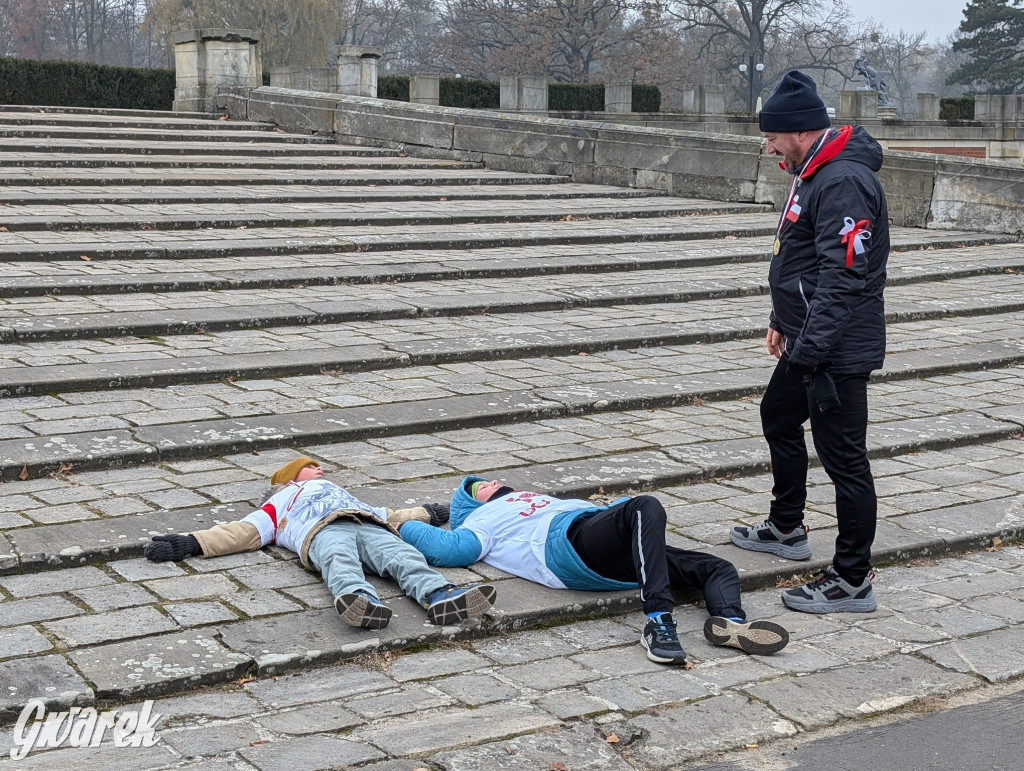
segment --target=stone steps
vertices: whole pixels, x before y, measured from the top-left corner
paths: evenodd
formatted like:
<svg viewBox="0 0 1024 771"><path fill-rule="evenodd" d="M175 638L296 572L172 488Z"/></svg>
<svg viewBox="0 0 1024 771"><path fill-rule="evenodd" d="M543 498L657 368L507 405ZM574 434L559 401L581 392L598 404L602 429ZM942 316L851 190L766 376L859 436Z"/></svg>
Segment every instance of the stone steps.
<svg viewBox="0 0 1024 771"><path fill-rule="evenodd" d="M33 147L53 147L54 143L60 143L62 152L73 152L86 141L92 141L98 146L150 143L185 143L193 141L198 142L201 155L204 143L235 142L250 141L266 145L323 145L328 153L336 146L331 138L312 135L300 135L261 128L246 124L226 122L225 128L209 130L207 126L184 126L179 131L170 131L165 128L132 127L130 138L124 136L124 126L115 127L8 125L6 120L0 120L0 138L4 139L2 151L19 151L34 152ZM47 144L40 140L50 140Z"/></svg>
<svg viewBox="0 0 1024 771"><path fill-rule="evenodd" d="M705 203L656 196L648 198L507 200L456 203L445 200L405 200L389 206L379 201L362 203L350 200L342 213L331 203L263 203L259 212L253 212L251 204L220 203L213 212L208 205L187 203L81 205L66 213L50 205L9 206L0 211L0 227L9 232L99 230L183 230L253 228L346 227L367 225L412 227L416 225L551 222L567 219L623 219L684 217L699 214L741 213L762 210L747 204L709 206Z"/></svg>
<svg viewBox="0 0 1024 771"><path fill-rule="evenodd" d="M377 169L361 174L359 169L334 169L308 170L252 168L242 170L222 169L147 168L137 167L129 171L109 169L102 165L92 168L67 168L42 166L30 168L10 165L0 169L0 181L9 193L12 188L25 188L17 194L30 195L40 186L56 186L75 189L84 186L191 186L223 185L228 187L253 185L270 186L363 186L369 184L384 186L439 185L520 186L567 183L568 178L549 175L506 173L476 168L384 169Z"/></svg>
<svg viewBox="0 0 1024 771"><path fill-rule="evenodd" d="M153 113L45 112L0 109L8 134L53 137L49 153L7 150L0 204L0 457L0 635L0 722L12 720L29 698L125 701L338 662L381 647L388 650L636 610L636 593L554 593L481 565L445 572L455 584L490 579L499 586L498 611L476 627L433 629L388 581L373 579L397 615L388 630L374 635L339 624L325 586L277 547L216 560L156 565L139 558L153 533L186 531L242 516L263 500L269 472L300 453L319 459L333 476L372 503L399 506L445 498L465 473L494 474L514 485L578 496L652 490L668 506L670 543L718 552L738 564L745 589L763 588L828 562L835 534L833 491L819 468L811 469L808 514L815 560L795 565L728 546L729 527L763 520L771 485L756 403L773 365L762 344L767 315L766 256L778 215L753 207L573 184L560 177L496 172L443 160L349 158L290 157L267 161L280 148L316 149L307 136L284 143L263 126L241 128L262 149L238 156L155 153L166 135L237 149L236 127ZM1024 260L1013 237L894 228L890 266L888 359L871 383L869 444L880 495L876 564L885 565L1021 537L1024 526L1024 342ZM137 154L79 152L91 136L104 133ZM289 227L291 211L304 209L308 227ZM202 227L227 222L259 222L255 228ZM141 651L155 664L137 668Z"/></svg>
<svg viewBox="0 0 1024 771"><path fill-rule="evenodd" d="M99 155L142 156L243 156L247 158L276 157L399 157L398 151L382 148L338 145L333 143L297 142L281 142L277 144L256 144L249 138L230 135L216 141L199 141L192 143L183 138L152 142L141 139L137 141L113 140L104 138L63 140L60 147L60 155L72 158L81 154ZM0 159L15 153L20 160L42 154L47 158L55 157L53 140L45 138L1 137L3 141L0 150Z"/></svg>
<svg viewBox="0 0 1024 771"><path fill-rule="evenodd" d="M51 185L9 190L0 189L0 204L57 206L100 203L161 205L177 203L210 204L316 202L353 203L373 201L382 202L414 201L427 199L470 200L514 199L655 198L665 196L661 191L608 187L562 182L512 186L439 184L433 185L399 185L379 186L369 177L360 183L327 189L323 186L295 184L286 186L256 185L238 185L230 187L211 185L176 186L164 185L158 188L136 185L63 187Z"/></svg>

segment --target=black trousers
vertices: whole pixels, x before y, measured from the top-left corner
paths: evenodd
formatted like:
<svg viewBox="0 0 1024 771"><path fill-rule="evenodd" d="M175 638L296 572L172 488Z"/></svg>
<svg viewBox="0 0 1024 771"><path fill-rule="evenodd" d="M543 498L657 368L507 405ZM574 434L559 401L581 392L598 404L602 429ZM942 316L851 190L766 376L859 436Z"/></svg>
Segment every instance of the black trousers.
<svg viewBox="0 0 1024 771"><path fill-rule="evenodd" d="M642 495L572 523L568 535L570 543L587 567L605 578L639 583L645 613L670 612L675 604L672 590L702 590L709 615L745 618L740 599L739 574L730 562L710 554L665 546L666 513L662 505L654 496Z"/></svg>
<svg viewBox="0 0 1024 771"><path fill-rule="evenodd" d="M774 486L769 518L781 530L803 525L808 461L803 425L809 419L816 452L835 487L838 528L833 566L842 578L856 585L862 583L870 572L871 547L876 530L877 500L866 448L868 374L833 374L841 406L823 413L811 402L801 377L786 372L788 361L784 356L775 369L761 403L760 410L763 432L770 449Z"/></svg>

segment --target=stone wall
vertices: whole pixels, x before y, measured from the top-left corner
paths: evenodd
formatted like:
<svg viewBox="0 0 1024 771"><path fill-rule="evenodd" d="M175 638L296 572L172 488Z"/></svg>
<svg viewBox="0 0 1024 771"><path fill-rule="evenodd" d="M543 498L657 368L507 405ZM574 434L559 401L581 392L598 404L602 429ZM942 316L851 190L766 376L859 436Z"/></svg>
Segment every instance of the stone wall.
<svg viewBox="0 0 1024 771"><path fill-rule="evenodd" d="M460 109L266 87L233 89L220 95L221 105L235 118L271 122L288 129L334 134L341 143L396 147L412 155L458 158L482 162L492 169L564 175L576 181L660 189L677 195L703 197L715 200L771 202L780 207L790 178L778 168L777 159L765 154L759 138L623 125L618 123L527 116L496 111ZM993 162L939 158L930 154L888 153L881 177L886 187L891 215L896 225L1015 233L1024 230L1024 168Z"/></svg>

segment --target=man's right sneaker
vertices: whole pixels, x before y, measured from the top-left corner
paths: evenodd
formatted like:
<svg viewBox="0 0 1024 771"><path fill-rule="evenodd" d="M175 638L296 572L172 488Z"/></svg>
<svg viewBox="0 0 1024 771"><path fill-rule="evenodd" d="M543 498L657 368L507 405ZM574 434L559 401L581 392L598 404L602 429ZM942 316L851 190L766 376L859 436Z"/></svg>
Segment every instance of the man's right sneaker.
<svg viewBox="0 0 1024 771"><path fill-rule="evenodd" d="M335 598L335 608L342 620L350 626L373 629L381 629L387 626L392 615L392 610L383 604L374 596L363 590L356 590L355 592L342 594Z"/></svg>
<svg viewBox="0 0 1024 771"><path fill-rule="evenodd" d="M643 630L641 639L642 645L647 649L647 657L654 662L672 664L685 664L686 654L679 641L677 631L677 624L672 618L671 614L666 612L655 618L649 617Z"/></svg>
<svg viewBox="0 0 1024 771"><path fill-rule="evenodd" d="M755 621L751 622L739 621L724 617L712 616L707 619L704 626L704 636L711 644L719 646L729 646L738 648L749 654L768 655L783 649L789 643L789 634L781 625L768 621Z"/></svg>
<svg viewBox="0 0 1024 771"><path fill-rule="evenodd" d="M818 578L801 587L784 591L781 596L784 605L793 610L819 614L835 612L873 612L877 606L869 575L859 586L853 586L838 575L833 568L829 568Z"/></svg>
<svg viewBox="0 0 1024 771"><path fill-rule="evenodd" d="M806 560L811 558L811 551L807 536L808 526L799 526L788 532L781 531L768 519L763 524L753 528L735 527L730 531L730 541L743 549L770 553L791 560Z"/></svg>

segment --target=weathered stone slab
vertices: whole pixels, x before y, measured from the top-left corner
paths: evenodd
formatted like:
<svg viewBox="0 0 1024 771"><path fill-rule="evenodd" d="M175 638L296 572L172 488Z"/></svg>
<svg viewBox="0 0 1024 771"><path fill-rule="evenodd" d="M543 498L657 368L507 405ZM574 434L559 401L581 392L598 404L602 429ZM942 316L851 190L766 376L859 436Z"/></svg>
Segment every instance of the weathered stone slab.
<svg viewBox="0 0 1024 771"><path fill-rule="evenodd" d="M162 694L211 683L225 682L241 676L253 662L249 656L231 651L215 640L208 631L187 630L180 633L161 635L123 643L117 643L74 651L69 656L81 672L95 685L98 696L102 698L130 698Z"/></svg>
<svg viewBox="0 0 1024 771"><path fill-rule="evenodd" d="M371 741L389 754L402 756L442 750L463 745L523 734L540 729L562 725L559 720L544 712L530 706L509 703L486 705L473 710L450 709L422 719L408 718L396 724L355 729L350 735L357 740Z"/></svg>
<svg viewBox="0 0 1024 771"><path fill-rule="evenodd" d="M628 712L638 712L660 704L688 701L705 697L709 694L703 685L678 668L666 669L664 672L633 676L626 678L604 680L586 685L586 689L590 694L615 705L618 709Z"/></svg>
<svg viewBox="0 0 1024 771"><path fill-rule="evenodd" d="M52 645L47 638L30 626L26 625L8 627L0 630L0 657L9 658L42 652L52 649Z"/></svg>
<svg viewBox="0 0 1024 771"><path fill-rule="evenodd" d="M187 758L215 755L232 751L259 741L261 736L253 726L241 722L211 726L204 726L177 731L160 731L160 740Z"/></svg>
<svg viewBox="0 0 1024 771"><path fill-rule="evenodd" d="M339 703L319 703L313 705L293 710L273 714L256 721L261 725L274 732L295 735L301 735L336 731L362 724L366 721Z"/></svg>
<svg viewBox="0 0 1024 771"><path fill-rule="evenodd" d="M645 715L630 720L628 724L645 732L645 737L640 742L624 749L626 758L646 769L665 769L677 767L679 763L713 751L729 749L745 744L754 744L792 736L798 730L789 720L783 719L764 705L739 694L726 694L679 707L659 710L657 716Z"/></svg>
<svg viewBox="0 0 1024 771"><path fill-rule="evenodd" d="M0 603L0 628L17 624L28 623L79 615L85 612L62 597L48 596L39 598L8 601Z"/></svg>
<svg viewBox="0 0 1024 771"><path fill-rule="evenodd" d="M353 663L318 670L315 674L301 673L256 681L245 685L246 691L261 702L273 708L282 708L306 703L321 702L347 698L355 695L394 689L394 683L379 672L367 670Z"/></svg>
<svg viewBox="0 0 1024 771"><path fill-rule="evenodd" d="M43 626L70 648L166 632L177 628L176 624L152 607L141 607L89 615L88 617L46 622Z"/></svg>
<svg viewBox="0 0 1024 771"><path fill-rule="evenodd" d="M384 630L369 630L350 627L342 622L333 608L305 612L226 625L218 629L225 645L254 659L259 674L272 674L311 664L322 665L353 657L381 646L396 648L436 641L442 639L442 628L426 624L425 615L410 602L397 599L389 603L395 612L389 625Z"/></svg>
<svg viewBox="0 0 1024 771"><path fill-rule="evenodd" d="M34 478L56 470L62 465L70 464L79 469L120 467L127 461L139 462L156 459L156 452L154 448L134 438L130 432L119 430L112 430L25 439L10 439L0 441L0 478L13 481L25 467Z"/></svg>
<svg viewBox="0 0 1024 771"><path fill-rule="evenodd" d="M20 659L0 663L0 722L13 722L29 699L43 700L48 709L66 709L71 706L90 706L94 701L93 691L77 672L60 655L48 655L39 657Z"/></svg>
<svg viewBox="0 0 1024 771"><path fill-rule="evenodd" d="M666 455L679 462L694 466L706 475L719 476L728 473L753 473L767 470L770 458L767 445L762 438L751 438L704 442L667 447L662 450Z"/></svg>
<svg viewBox="0 0 1024 771"><path fill-rule="evenodd" d="M990 682L1001 682L1024 674L1024 652L1021 648L1020 641L1022 631L1020 626L1015 626L1008 629L995 630L977 636L936 645L922 650L922 654L941 666L961 672L980 675Z"/></svg>
<svg viewBox="0 0 1024 771"><path fill-rule="evenodd" d="M278 769L285 768L296 771L313 771L348 767L384 757L384 755L368 743L329 735L317 735L260 744L256 746L240 748L239 754L260 769Z"/></svg>
<svg viewBox="0 0 1024 771"><path fill-rule="evenodd" d="M658 451L645 451L590 459L537 465L525 468L511 469L501 475L511 487L544 492L558 490L559 494L566 497L578 494L591 494L600 486L608 492L629 489L650 489L656 485L672 483L690 479L699 475L699 469L691 465L679 463Z"/></svg>
<svg viewBox="0 0 1024 771"><path fill-rule="evenodd" d="M953 446L967 441L976 442L1005 438L1019 433L1020 427L1010 423L995 421L972 411L922 418L913 418L905 420L874 424L869 427L867 439L869 454L883 453L889 455L916 451L924 448L937 449Z"/></svg>
<svg viewBox="0 0 1024 771"><path fill-rule="evenodd" d="M1024 532L1024 496L1013 496L957 506L914 513L891 518L893 524L921 534L926 538L940 538L946 549L962 549L987 546L994 534L1006 541L1021 537Z"/></svg>
<svg viewBox="0 0 1024 771"><path fill-rule="evenodd" d="M558 762L575 771L632 771L633 766L625 762L605 739L589 726L580 725L565 731L538 733L431 756L429 760L450 771L493 771L500 768L504 771L535 771L539 769L557 768Z"/></svg>
<svg viewBox="0 0 1024 771"><path fill-rule="evenodd" d="M909 655L895 655L876 661L813 673L801 678L791 678L748 688L748 692L787 718L807 728L832 724L841 717L855 718L891 710L925 696L953 693L973 685L975 681L967 676L951 673Z"/></svg>

